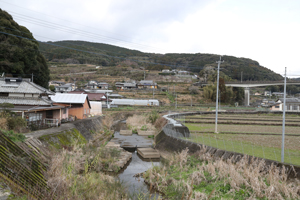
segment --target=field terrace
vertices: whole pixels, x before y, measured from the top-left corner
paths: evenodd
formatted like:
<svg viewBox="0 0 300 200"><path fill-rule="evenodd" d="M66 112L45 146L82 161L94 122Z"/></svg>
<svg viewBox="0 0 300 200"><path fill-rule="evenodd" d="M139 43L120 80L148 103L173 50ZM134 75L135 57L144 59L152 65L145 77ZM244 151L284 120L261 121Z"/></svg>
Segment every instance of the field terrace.
<svg viewBox="0 0 300 200"><path fill-rule="evenodd" d="M191 133L191 137L185 139L198 143L229 151L237 152L258 157L279 161L281 160L282 122L282 115L276 114L223 114L219 114L218 121L218 134L214 134L215 128L215 114L182 116L178 120L182 121L189 129ZM285 141L285 162L300 166L300 119L299 115L293 114L286 114Z"/></svg>

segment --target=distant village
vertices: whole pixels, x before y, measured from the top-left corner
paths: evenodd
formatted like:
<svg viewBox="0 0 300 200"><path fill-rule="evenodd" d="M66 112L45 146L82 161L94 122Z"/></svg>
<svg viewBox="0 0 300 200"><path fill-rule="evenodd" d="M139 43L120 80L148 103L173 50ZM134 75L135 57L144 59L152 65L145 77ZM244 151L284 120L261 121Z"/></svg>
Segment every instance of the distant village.
<svg viewBox="0 0 300 200"><path fill-rule="evenodd" d="M102 115L102 109L123 106L159 106L162 104L156 99L129 99L119 94L118 91L139 90L151 90L149 91L164 90L154 80L144 80L138 81L132 80L125 82L117 82L112 86L105 82L99 82L91 80L83 86L78 89L74 83L67 83L60 81L50 81L48 85L54 87L54 91L46 89L32 82L31 79L22 78L2 77L0 80L0 102L3 109L7 109L21 116L27 120L28 124L55 126L57 126L62 123L79 119L83 119L97 115ZM267 108L272 111L283 111L283 93L266 91L263 93L258 93L250 94L253 96L264 96L252 104L254 106ZM201 79L195 75L190 75L188 71L168 70L163 70L161 74L172 74L199 80L193 85L201 87L207 83L201 85ZM298 98L286 98L286 111L299 111L300 101ZM12 104L14 107L5 107L6 104ZM276 96L276 100L268 98L272 96ZM108 89L113 88L114 90Z"/></svg>

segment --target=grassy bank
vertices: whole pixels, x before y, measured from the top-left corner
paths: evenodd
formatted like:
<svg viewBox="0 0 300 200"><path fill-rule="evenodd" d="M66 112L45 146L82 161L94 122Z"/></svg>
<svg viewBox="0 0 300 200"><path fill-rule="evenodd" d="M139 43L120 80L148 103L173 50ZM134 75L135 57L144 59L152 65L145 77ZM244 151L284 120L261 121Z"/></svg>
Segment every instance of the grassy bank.
<svg viewBox="0 0 300 200"><path fill-rule="evenodd" d="M287 176L285 170L281 170L273 166L267 167L263 161L252 160L249 165L246 157L233 165L233 160L224 161L220 160L213 161L211 156L203 151L197 153L192 156L188 155L187 149L180 153L171 156L167 158L162 166L158 167L154 167L147 171L144 175L145 180L147 181L151 188L155 188L164 194L167 199L179 200L188 199L245 199L300 199L299 195L300 189L297 182L291 181L287 181Z"/></svg>

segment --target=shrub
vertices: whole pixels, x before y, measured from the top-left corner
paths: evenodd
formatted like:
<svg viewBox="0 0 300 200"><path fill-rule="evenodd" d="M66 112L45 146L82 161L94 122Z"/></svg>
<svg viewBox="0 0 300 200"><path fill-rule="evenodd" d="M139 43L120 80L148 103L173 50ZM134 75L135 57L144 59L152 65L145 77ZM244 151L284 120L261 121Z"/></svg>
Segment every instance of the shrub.
<svg viewBox="0 0 300 200"><path fill-rule="evenodd" d="M12 130L7 131L3 130L2 129L3 134L10 138L13 142L24 142L26 138L24 134L16 133Z"/></svg>
<svg viewBox="0 0 300 200"><path fill-rule="evenodd" d="M14 130L18 132L19 132L24 128L28 125L27 124L26 120L19 116L17 117L12 117L8 118L7 122L9 130Z"/></svg>
<svg viewBox="0 0 300 200"><path fill-rule="evenodd" d="M147 131L148 129L146 125L143 125L141 128L142 131Z"/></svg>
<svg viewBox="0 0 300 200"><path fill-rule="evenodd" d="M159 117L159 115L157 111L155 110L153 110L149 115L148 119L150 123L154 124Z"/></svg>

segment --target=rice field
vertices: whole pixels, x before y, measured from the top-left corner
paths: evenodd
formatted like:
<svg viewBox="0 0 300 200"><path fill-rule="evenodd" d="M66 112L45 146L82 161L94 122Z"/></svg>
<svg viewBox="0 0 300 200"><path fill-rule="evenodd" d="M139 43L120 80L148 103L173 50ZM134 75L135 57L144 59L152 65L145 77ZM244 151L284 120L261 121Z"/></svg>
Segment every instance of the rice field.
<svg viewBox="0 0 300 200"><path fill-rule="evenodd" d="M186 139L191 141L229 151L237 152L258 157L279 161L281 160L282 128L282 115L266 114L236 115L220 114L218 118L218 134L214 133L215 129L214 121L215 121L214 115L201 115L185 116L180 119L189 129L191 133L191 137ZM297 115L286 115L285 140L284 162L296 165L300 165L300 117ZM190 122L194 119L194 123L184 123L186 122ZM219 124L222 121L228 123ZM245 124L238 124L238 122L242 122ZM260 124L262 121L264 124ZM275 125L274 123L279 123Z"/></svg>

